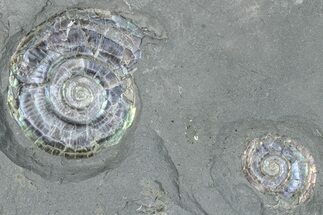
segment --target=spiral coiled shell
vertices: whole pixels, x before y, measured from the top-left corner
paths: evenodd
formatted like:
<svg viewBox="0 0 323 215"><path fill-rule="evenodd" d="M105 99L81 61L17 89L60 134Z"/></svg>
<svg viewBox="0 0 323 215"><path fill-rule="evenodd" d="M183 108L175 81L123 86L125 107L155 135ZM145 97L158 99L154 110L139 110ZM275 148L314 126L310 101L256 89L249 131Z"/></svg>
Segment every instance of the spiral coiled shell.
<svg viewBox="0 0 323 215"><path fill-rule="evenodd" d="M11 60L10 67L8 103L11 114L28 137L38 146L51 154L62 155L71 158L87 157L92 155L102 147L117 144L133 122L137 108L138 99L135 85L131 73L134 65L140 57L141 53L139 48L143 35L137 26L120 16L112 14L108 11L93 9L72 9L56 15L40 25L21 40Z"/></svg>
<svg viewBox="0 0 323 215"><path fill-rule="evenodd" d="M268 134L265 136L260 138L256 138L250 141L242 157L243 171L248 181L258 190L264 193L275 195L281 200L292 207L304 202L310 198L314 189L316 178L316 168L313 157L305 147L290 138Z"/></svg>

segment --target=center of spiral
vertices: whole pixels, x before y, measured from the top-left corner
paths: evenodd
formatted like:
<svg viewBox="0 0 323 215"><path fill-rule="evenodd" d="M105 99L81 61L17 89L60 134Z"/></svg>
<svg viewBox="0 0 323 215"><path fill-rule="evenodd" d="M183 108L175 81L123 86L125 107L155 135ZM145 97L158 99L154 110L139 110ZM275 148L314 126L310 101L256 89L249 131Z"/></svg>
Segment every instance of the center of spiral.
<svg viewBox="0 0 323 215"><path fill-rule="evenodd" d="M77 76L73 78L66 81L63 92L64 92L64 97L67 104L71 107L73 107L79 109L84 109L91 105L93 103L95 96L93 90L91 86L93 86L93 81L86 77L81 76Z"/></svg>
<svg viewBox="0 0 323 215"><path fill-rule="evenodd" d="M282 161L275 156L270 156L272 157L268 157L264 160L263 161L261 166L262 172L266 175L272 176L276 176L280 174L281 170L280 166Z"/></svg>
<svg viewBox="0 0 323 215"><path fill-rule="evenodd" d="M75 99L75 100L86 104L87 107L90 103L91 103L93 99L93 95L90 89L89 90L86 86L78 85L80 86L75 86L73 90L73 96Z"/></svg>

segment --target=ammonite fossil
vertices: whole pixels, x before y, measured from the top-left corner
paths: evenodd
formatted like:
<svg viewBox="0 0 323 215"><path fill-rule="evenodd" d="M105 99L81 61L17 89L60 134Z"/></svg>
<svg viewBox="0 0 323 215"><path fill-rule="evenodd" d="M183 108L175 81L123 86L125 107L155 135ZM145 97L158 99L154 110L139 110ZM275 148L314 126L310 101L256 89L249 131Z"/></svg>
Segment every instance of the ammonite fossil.
<svg viewBox="0 0 323 215"><path fill-rule="evenodd" d="M320 153L323 149L322 140L322 132L320 126L305 118L296 116L286 116L275 120L257 119L248 118L226 123L219 131L217 135L213 150L214 155L210 170L211 180L211 185L209 190L204 189L205 195L210 196L220 194L224 201L230 204L232 211L236 214L291 214L320 214L321 209L320 205L322 181L322 174L319 170L322 163ZM215 196L210 202L218 201Z"/></svg>
<svg viewBox="0 0 323 215"><path fill-rule="evenodd" d="M26 136L39 147L52 154L65 156L71 158L87 157L92 155L104 146L116 145L134 121L138 100L137 102L136 87L132 75L133 66L141 56L140 46L143 35L140 29L130 21L122 17L103 10L93 9L72 9L56 15L43 23L22 39L11 59L10 68L8 103L11 114L23 130Z"/></svg>
<svg viewBox="0 0 323 215"><path fill-rule="evenodd" d="M308 200L312 193L315 185L316 177L316 168L313 157L307 149L295 140L287 137L268 134L260 138L256 138L250 141L242 157L243 167L243 172L250 183L259 191L275 195L282 201L286 202L291 206L295 206Z"/></svg>

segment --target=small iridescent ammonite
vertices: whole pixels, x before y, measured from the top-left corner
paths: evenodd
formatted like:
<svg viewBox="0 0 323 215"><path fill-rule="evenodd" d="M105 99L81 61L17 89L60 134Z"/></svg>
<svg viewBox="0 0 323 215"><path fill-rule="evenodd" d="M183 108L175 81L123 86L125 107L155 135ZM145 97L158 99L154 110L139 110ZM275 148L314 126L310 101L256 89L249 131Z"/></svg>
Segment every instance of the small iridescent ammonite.
<svg viewBox="0 0 323 215"><path fill-rule="evenodd" d="M55 16L44 22L22 39L11 59L10 68L8 102L11 114L23 130L26 136L38 146L51 154L62 155L71 158L87 157L92 155L104 146L110 146L118 143L127 130L132 124L134 120L138 102L136 88L132 75L133 66L140 57L141 53L139 48L143 35L140 29L130 21L120 16L115 15L110 12L96 9L71 9Z"/></svg>
<svg viewBox="0 0 323 215"><path fill-rule="evenodd" d="M310 198L315 185L317 172L313 157L307 149L295 140L287 137L269 134L260 138L256 138L250 141L242 157L243 167L243 171L248 181L258 190L264 193L272 194L279 198L279 201L287 203L291 207L304 202Z"/></svg>

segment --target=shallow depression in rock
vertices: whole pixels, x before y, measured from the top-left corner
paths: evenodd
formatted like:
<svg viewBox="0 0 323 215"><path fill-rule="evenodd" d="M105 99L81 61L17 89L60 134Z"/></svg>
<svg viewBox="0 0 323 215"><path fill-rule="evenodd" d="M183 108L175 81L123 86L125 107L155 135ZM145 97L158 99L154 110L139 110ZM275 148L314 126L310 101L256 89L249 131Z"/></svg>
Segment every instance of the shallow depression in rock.
<svg viewBox="0 0 323 215"><path fill-rule="evenodd" d="M127 148L123 143L126 136L136 119L139 112L139 98L136 86L132 74L135 65L141 57L140 47L143 36L139 27L134 24L129 20L111 12L97 9L71 9L55 15L37 27L21 39L10 60L8 75L9 79L7 104L3 104L7 122L7 126L10 130L20 132L10 132L11 140L3 150L9 157L21 166L28 166L47 178L51 174L64 175L67 168L72 176L91 166L90 175L116 164L126 154ZM61 170L51 170L46 174L47 164L53 168L57 164ZM86 158L87 162L68 160ZM67 166L62 168L64 161ZM85 171L81 174L87 175Z"/></svg>

